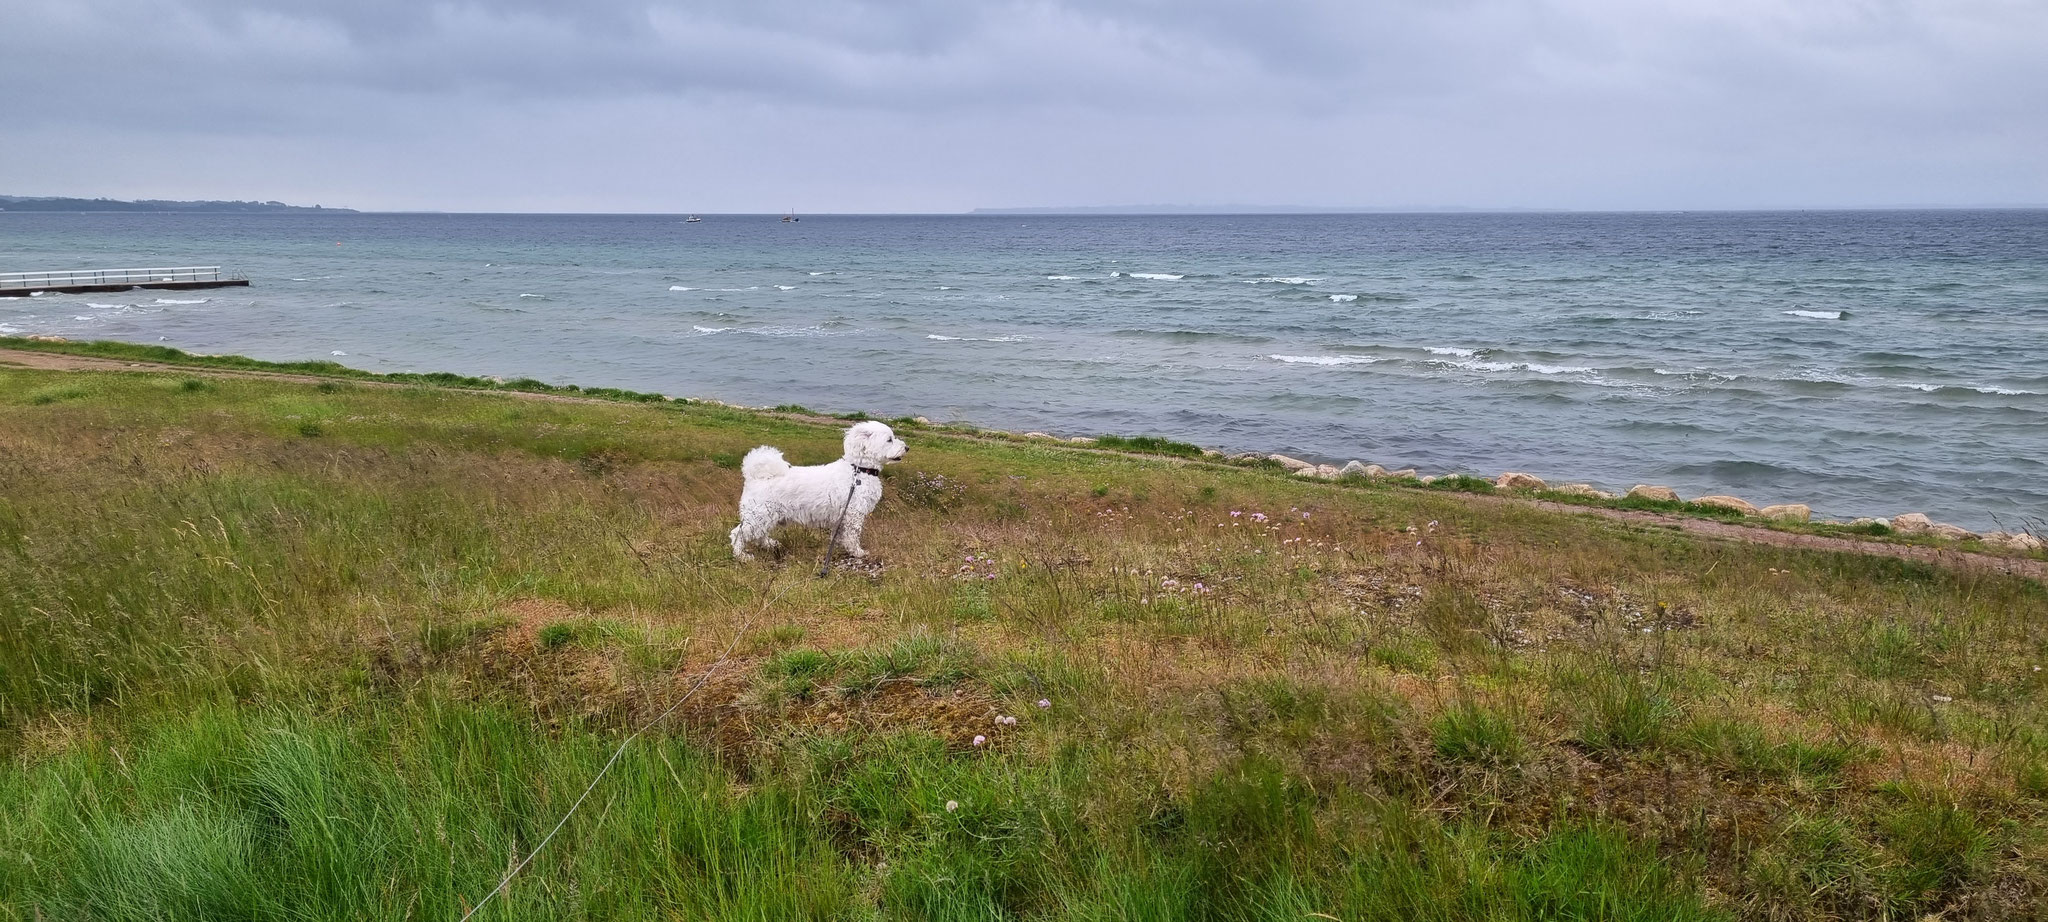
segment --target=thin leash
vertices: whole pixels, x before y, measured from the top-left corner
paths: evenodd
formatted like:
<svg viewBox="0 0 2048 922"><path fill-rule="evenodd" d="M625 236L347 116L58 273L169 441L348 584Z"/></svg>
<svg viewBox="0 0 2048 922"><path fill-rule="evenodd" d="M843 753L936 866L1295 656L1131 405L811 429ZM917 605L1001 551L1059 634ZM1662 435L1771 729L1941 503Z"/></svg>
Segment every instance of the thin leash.
<svg viewBox="0 0 2048 922"><path fill-rule="evenodd" d="M461 917L461 922L467 922L509 885L510 881L534 859L565 826L633 741L666 719L698 692L718 669L727 663L757 617L776 601L790 588L786 586L769 598L744 621L723 653L704 671L687 691L664 711L621 742L601 769L560 820L540 842L500 880L498 884Z"/></svg>

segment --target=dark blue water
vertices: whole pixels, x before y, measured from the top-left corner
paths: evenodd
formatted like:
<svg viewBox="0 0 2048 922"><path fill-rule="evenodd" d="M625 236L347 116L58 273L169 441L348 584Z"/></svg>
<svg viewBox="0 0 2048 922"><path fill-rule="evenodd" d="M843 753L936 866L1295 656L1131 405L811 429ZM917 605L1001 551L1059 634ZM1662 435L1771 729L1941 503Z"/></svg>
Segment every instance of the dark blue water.
<svg viewBox="0 0 2048 922"><path fill-rule="evenodd" d="M1075 434L1155 433L1217 447L1491 475L1507 468L1623 489L1636 482L1669 483L1684 493L1730 492L1759 503L1804 502L1833 517L1918 511L1981 529L2048 518L2048 211L1128 217L741 217L385 215L0 215L0 270L224 264L250 273L252 288L182 293L137 292L0 301L0 331L123 339L276 359L330 358L373 370L442 370L623 387L760 405L783 403Z"/></svg>

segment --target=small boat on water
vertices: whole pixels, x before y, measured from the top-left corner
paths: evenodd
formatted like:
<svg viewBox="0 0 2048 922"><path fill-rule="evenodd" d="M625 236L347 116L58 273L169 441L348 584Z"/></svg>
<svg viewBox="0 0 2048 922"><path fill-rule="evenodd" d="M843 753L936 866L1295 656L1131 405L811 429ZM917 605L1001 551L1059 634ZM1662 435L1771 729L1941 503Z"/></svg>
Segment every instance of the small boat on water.
<svg viewBox="0 0 2048 922"><path fill-rule="evenodd" d="M701 223L702 219L696 215L692 215L687 217L684 223Z"/></svg>

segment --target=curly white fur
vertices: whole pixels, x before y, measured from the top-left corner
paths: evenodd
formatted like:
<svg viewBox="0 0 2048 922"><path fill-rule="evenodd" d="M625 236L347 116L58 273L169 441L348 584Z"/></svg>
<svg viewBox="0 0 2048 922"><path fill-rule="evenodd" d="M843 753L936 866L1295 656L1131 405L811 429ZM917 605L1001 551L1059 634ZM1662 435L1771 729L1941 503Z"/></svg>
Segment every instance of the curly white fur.
<svg viewBox="0 0 2048 922"><path fill-rule="evenodd" d="M884 464L902 459L908 448L886 424L870 421L851 426L844 437L844 457L823 465L792 467L777 448L762 446L749 451L742 463L744 485L740 501L740 523L730 534L734 556L742 560L754 559L746 547L755 543L772 549L780 546L769 533L784 522L830 530L845 511L840 535L840 545L851 558L866 556L859 543L865 520L881 499L882 485L879 477L855 471L858 467L879 470Z"/></svg>

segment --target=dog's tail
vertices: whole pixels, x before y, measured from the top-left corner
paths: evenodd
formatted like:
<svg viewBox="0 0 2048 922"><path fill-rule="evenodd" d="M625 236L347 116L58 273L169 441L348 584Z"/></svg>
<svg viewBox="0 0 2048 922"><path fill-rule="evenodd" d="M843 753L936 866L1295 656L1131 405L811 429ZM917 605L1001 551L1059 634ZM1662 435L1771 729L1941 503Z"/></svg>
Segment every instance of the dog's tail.
<svg viewBox="0 0 2048 922"><path fill-rule="evenodd" d="M750 481L768 479L779 477L791 470L791 466L784 458L780 450L769 446L761 446L752 450L744 457L741 467L745 479Z"/></svg>

